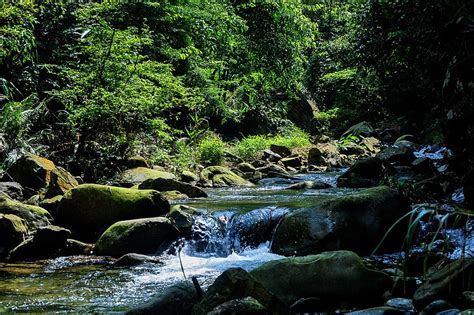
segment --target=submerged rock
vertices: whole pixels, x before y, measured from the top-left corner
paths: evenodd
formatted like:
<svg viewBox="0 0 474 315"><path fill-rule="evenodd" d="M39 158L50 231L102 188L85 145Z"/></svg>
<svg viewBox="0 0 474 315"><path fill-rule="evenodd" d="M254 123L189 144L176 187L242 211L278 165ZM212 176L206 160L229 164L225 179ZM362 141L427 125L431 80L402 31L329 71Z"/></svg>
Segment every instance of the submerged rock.
<svg viewBox="0 0 474 315"><path fill-rule="evenodd" d="M127 253L150 254L155 254L159 250L161 245L167 241L171 241L179 236L179 230L173 225L169 219L162 217L156 217L154 218L149 218L121 221L115 223L106 230L100 237L96 243L94 253L98 255L105 255L118 257Z"/></svg>
<svg viewBox="0 0 474 315"><path fill-rule="evenodd" d="M210 166L201 171L201 179L206 186L222 187L233 186L244 186L249 187L254 186L254 184L244 179L225 167L219 166Z"/></svg>
<svg viewBox="0 0 474 315"><path fill-rule="evenodd" d="M326 252L316 255L301 257L294 257L268 262L249 273L267 289L273 293L287 305L291 305L300 299L309 297L321 299L327 305L338 306L347 302L357 305L373 304L382 301L383 294L392 287L393 282L389 276L382 272L370 269L364 265L362 259L353 252L345 251L337 251L333 252Z"/></svg>
<svg viewBox="0 0 474 315"><path fill-rule="evenodd" d="M199 298L193 285L189 282L179 282L167 288L160 294L147 303L136 307L126 312L126 314L133 315L149 314L178 315L188 315L192 314L192 309Z"/></svg>
<svg viewBox="0 0 474 315"><path fill-rule="evenodd" d="M254 277L244 270L240 268L231 268L222 273L207 290L202 299L194 308L193 314L199 315L208 313L223 303L233 300L249 297L251 297L256 300L262 305L269 310L269 314L286 314L282 312L285 308L282 303L277 297L254 278Z"/></svg>
<svg viewBox="0 0 474 315"><path fill-rule="evenodd" d="M150 179L145 181L138 186L138 189L151 189L159 191L173 191L175 190L186 195L191 198L207 197L207 193L200 188L190 184L178 181L174 179L156 178L158 179Z"/></svg>
<svg viewBox="0 0 474 315"><path fill-rule="evenodd" d="M318 253L323 251L344 249L351 250L363 255L371 253L382 239L387 231L393 224L410 210L409 200L386 186L382 186L359 191L355 193L326 199L319 202L311 208L305 208L297 210L286 215L276 229L271 247L273 252L287 256L294 255L304 255ZM402 231L395 229L387 238L385 242L389 247L399 249L405 235ZM406 225L400 224L400 228L404 229Z"/></svg>
<svg viewBox="0 0 474 315"><path fill-rule="evenodd" d="M159 192L152 190L140 190L108 186L92 184L83 184L71 190L62 197L59 206L57 219L59 223L72 230L73 232L80 240L91 241L95 240L105 229L117 221L147 217L153 217L166 214L170 210L170 205Z"/></svg>

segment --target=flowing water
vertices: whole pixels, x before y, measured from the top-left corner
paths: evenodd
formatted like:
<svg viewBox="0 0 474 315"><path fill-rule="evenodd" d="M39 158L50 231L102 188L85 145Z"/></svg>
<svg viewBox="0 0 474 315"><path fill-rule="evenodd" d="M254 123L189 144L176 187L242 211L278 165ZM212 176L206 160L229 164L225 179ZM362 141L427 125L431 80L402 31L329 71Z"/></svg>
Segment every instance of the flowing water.
<svg viewBox="0 0 474 315"><path fill-rule="evenodd" d="M185 240L179 253L175 250L159 256L164 265L149 263L129 268L121 268L113 266L113 260L106 257L82 256L60 257L56 259L15 264L0 264L0 312L121 312L133 306L147 301L166 287L187 277L196 276L203 287L210 285L215 278L226 269L237 266L250 271L266 262L283 257L269 252L271 236L274 226L285 213L313 204L318 199L333 195L348 193L347 189L334 188L319 190L290 190L284 189L291 183L306 180L321 180L333 185L339 173L306 174L298 175L294 181L276 178L263 180L258 186L250 188L233 188L213 189L209 191L209 198L189 200L184 203L198 209L203 214L198 216L194 224L191 238ZM185 275L180 267L182 262Z"/></svg>

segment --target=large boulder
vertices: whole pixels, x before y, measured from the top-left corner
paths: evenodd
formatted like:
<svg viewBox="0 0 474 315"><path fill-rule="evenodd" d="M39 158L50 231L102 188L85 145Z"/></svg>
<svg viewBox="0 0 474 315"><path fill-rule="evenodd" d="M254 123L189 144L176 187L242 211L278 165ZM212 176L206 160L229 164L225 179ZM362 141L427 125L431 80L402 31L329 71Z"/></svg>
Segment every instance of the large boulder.
<svg viewBox="0 0 474 315"><path fill-rule="evenodd" d="M145 181L138 186L138 189L151 189L159 191L171 191L175 190L186 195L191 198L207 197L207 193L202 189L193 185L186 183L178 181L174 179L156 178L158 179L150 179Z"/></svg>
<svg viewBox="0 0 474 315"><path fill-rule="evenodd" d="M28 229L23 219L15 215L9 214L0 214L0 257L6 255L12 249L24 241L28 234Z"/></svg>
<svg viewBox="0 0 474 315"><path fill-rule="evenodd" d="M4 193L8 195L10 198L18 200L22 200L23 198L23 188L19 183L15 182L0 182L0 193Z"/></svg>
<svg viewBox="0 0 474 315"><path fill-rule="evenodd" d="M370 137L376 135L376 133L373 127L367 122L364 121L352 126L348 129L341 135L341 139L350 136L350 135L358 137Z"/></svg>
<svg viewBox="0 0 474 315"><path fill-rule="evenodd" d="M130 187L141 183L149 179L155 179L159 178L168 179L174 179L177 177L173 174L168 172L142 167L135 167L137 168L128 169L123 172L116 177L116 181L122 185L126 187Z"/></svg>
<svg viewBox="0 0 474 315"><path fill-rule="evenodd" d="M63 194L70 189L78 185L77 180L71 174L61 167L57 167L53 162L45 158L32 154L27 153L17 161L7 170L7 174L15 181L19 183L31 192L37 192L43 190L48 195L52 196L60 194Z"/></svg>
<svg viewBox="0 0 474 315"><path fill-rule="evenodd" d="M18 201L12 200L10 197L3 193L0 193L0 214L12 214L17 216L24 220L27 226L31 230L35 230L39 227L49 225L51 217L47 210L37 206L30 205L24 204Z"/></svg>
<svg viewBox="0 0 474 315"><path fill-rule="evenodd" d="M272 313L257 300L252 297L245 297L231 300L223 303L215 308L211 311L206 314L208 315L235 315L239 314L252 315L266 315Z"/></svg>
<svg viewBox="0 0 474 315"><path fill-rule="evenodd" d="M439 270L435 270L427 275L427 279L417 290L414 295L414 304L417 309L422 309L431 302L442 299L444 300L456 302L460 297L463 291L470 291L474 290L474 258L468 259L461 259L447 265Z"/></svg>
<svg viewBox="0 0 474 315"><path fill-rule="evenodd" d="M169 219L162 217L156 217L154 218L149 218L121 221L115 223L106 230L100 237L96 243L94 252L98 255L105 255L118 257L128 253L149 254L155 254L164 242L173 240L179 236L179 231L172 223Z"/></svg>
<svg viewBox="0 0 474 315"><path fill-rule="evenodd" d="M228 301L248 297L252 297L265 307L274 312L268 312L271 314L279 313L283 314L284 307L281 301L271 292L246 271L240 268L230 268L220 275L208 289L199 303L194 308L193 313L197 315L207 314L216 307Z"/></svg>
<svg viewBox="0 0 474 315"><path fill-rule="evenodd" d="M10 260L37 259L54 257L61 250L65 248L67 244L67 240L71 233L69 230L57 226L49 225L38 229L32 237L25 240L11 251L9 257Z"/></svg>
<svg viewBox="0 0 474 315"><path fill-rule="evenodd" d="M244 186L249 187L254 186L254 184L244 179L233 172L227 168L222 166L211 166L202 170L200 176L202 181L204 185L209 186L219 187L236 186Z"/></svg>
<svg viewBox="0 0 474 315"><path fill-rule="evenodd" d="M334 143L319 143L316 147L321 153L324 158L325 164L326 165L334 167L342 167L343 163L341 158L340 153L337 147Z"/></svg>
<svg viewBox="0 0 474 315"><path fill-rule="evenodd" d="M125 313L129 315L161 314L172 315L191 315L193 306L198 302L199 298L193 285L189 282L179 282L167 288L161 293L155 297L148 303L135 307Z"/></svg>
<svg viewBox="0 0 474 315"><path fill-rule="evenodd" d="M389 147L383 150L377 154L377 157L384 161L398 165L411 166L411 163L417 158L414 154L412 149L402 146L392 146L394 147Z"/></svg>
<svg viewBox="0 0 474 315"><path fill-rule="evenodd" d="M168 201L158 192L153 190L140 190L92 184L83 184L71 190L64 195L59 204L57 216L58 222L71 230L79 239L89 241L95 241L104 230L117 221L149 217L153 217L166 214L170 208Z"/></svg>
<svg viewBox="0 0 474 315"><path fill-rule="evenodd" d="M383 177L383 165L382 160L376 157L370 157L370 158L359 160L354 163L348 170L337 179L337 183L338 187L361 188L376 186Z"/></svg>
<svg viewBox="0 0 474 315"><path fill-rule="evenodd" d="M268 262L249 273L267 289L274 294L288 306L303 298L319 298L326 305L338 306L344 303L349 303L359 305L381 301L384 293L392 288L393 282L389 276L382 272L368 268L363 262L361 258L351 251L336 251L301 257L294 257Z"/></svg>
<svg viewBox="0 0 474 315"><path fill-rule="evenodd" d="M393 224L410 210L409 200L390 188L383 186L362 190L355 193L322 200L310 208L302 208L286 215L276 229L271 248L273 252L287 256L315 254L323 251L344 249L354 251L362 255L371 253L382 239L387 231ZM402 230L406 225L399 224L400 229L390 233L385 241L386 249L400 248L405 235Z"/></svg>

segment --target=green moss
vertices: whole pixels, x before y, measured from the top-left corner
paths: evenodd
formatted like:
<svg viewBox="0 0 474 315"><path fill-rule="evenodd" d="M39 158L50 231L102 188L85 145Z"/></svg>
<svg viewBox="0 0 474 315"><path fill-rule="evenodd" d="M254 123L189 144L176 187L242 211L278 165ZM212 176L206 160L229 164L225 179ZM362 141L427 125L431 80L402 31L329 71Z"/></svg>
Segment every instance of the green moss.
<svg viewBox="0 0 474 315"><path fill-rule="evenodd" d="M128 169L121 174L118 178L119 181L132 183L134 184L138 184L148 179L164 178L167 179L174 179L176 178L174 174L168 172L151 169L143 167L138 167L136 168Z"/></svg>
<svg viewBox="0 0 474 315"><path fill-rule="evenodd" d="M0 193L0 213L7 214L12 214L17 216L25 220L27 224L30 228L35 228L39 226L48 225L49 223L50 213L46 210L40 207L31 205L24 204L20 202L13 200L3 193Z"/></svg>

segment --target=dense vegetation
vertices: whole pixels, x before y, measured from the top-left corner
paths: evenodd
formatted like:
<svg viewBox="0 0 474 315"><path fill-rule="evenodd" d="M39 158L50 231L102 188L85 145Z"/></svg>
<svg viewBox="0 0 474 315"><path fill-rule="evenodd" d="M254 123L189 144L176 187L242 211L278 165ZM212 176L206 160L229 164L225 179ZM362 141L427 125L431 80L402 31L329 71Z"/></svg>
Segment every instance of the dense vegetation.
<svg viewBox="0 0 474 315"><path fill-rule="evenodd" d="M82 174L89 166L108 165L127 155L142 154L156 163L167 164L188 158L221 162L231 145L221 142L249 137L235 144L234 152L247 156L272 135L302 134L294 125L315 136L323 134L338 135L352 124L364 120L377 122L379 128L396 129L396 134L416 133L425 141L450 144L462 154L462 173L468 168L473 146L473 53L474 49L473 4L463 1L432 1L412 0L390 1L278 0L167 0L124 3L112 1L73 3L22 1L0 3L0 93L2 144L2 159L7 164L23 151L35 151L68 165L72 172ZM314 99L317 108L310 127L292 118L293 104L302 99ZM207 146L216 152L205 152Z"/></svg>

